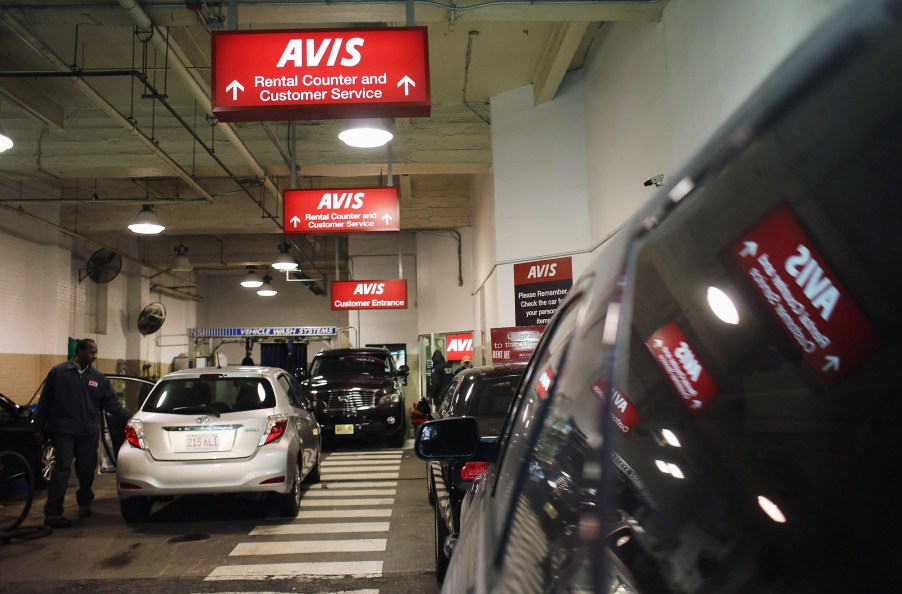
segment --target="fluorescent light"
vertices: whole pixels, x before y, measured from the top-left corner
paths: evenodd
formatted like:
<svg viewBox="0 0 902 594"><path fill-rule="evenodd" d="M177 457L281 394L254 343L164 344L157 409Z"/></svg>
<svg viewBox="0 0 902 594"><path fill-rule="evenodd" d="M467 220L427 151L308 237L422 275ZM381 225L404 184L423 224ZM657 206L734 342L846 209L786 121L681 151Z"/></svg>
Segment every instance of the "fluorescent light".
<svg viewBox="0 0 902 594"><path fill-rule="evenodd" d="M1 132L0 133L0 153L1 153L13 147L14 144L11 138Z"/></svg>
<svg viewBox="0 0 902 594"><path fill-rule="evenodd" d="M350 146L358 148L373 148L382 146L389 142L393 138L393 134L387 130L385 124L382 120L374 119L366 119L364 120L353 120L349 123L349 127L338 135L340 140Z"/></svg>
<svg viewBox="0 0 902 594"><path fill-rule="evenodd" d="M707 302L714 315L727 324L735 325L739 323L739 315L734 303L727 294L717 287L709 286L707 290Z"/></svg>
<svg viewBox="0 0 902 594"><path fill-rule="evenodd" d="M262 280L262 284L258 290L257 289L257 294L264 297L269 297L274 296L278 293L271 284L272 277L268 275L265 275Z"/></svg>
<svg viewBox="0 0 902 594"><path fill-rule="evenodd" d="M137 214L132 223L128 226L131 231L138 234L149 235L161 233L165 228L159 221L152 209L149 205L144 205L141 211Z"/></svg>

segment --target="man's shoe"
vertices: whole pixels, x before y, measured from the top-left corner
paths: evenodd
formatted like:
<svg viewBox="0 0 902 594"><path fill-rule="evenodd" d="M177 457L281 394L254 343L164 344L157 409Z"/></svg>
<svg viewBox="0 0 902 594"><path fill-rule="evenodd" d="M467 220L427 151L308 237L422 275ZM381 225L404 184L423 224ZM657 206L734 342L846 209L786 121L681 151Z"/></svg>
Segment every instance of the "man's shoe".
<svg viewBox="0 0 902 594"><path fill-rule="evenodd" d="M45 519L44 524L52 528L68 528L72 526L72 521L63 516L50 515L52 516L46 516Z"/></svg>
<svg viewBox="0 0 902 594"><path fill-rule="evenodd" d="M78 513L78 517L81 518L86 518L92 515L92 511L90 507L80 507Z"/></svg>

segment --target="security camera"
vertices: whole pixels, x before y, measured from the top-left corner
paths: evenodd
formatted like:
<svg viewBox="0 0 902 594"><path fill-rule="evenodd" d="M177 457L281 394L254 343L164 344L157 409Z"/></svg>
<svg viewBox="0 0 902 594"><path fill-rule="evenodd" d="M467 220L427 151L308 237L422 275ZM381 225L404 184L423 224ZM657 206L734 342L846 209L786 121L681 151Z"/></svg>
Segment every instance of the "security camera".
<svg viewBox="0 0 902 594"><path fill-rule="evenodd" d="M664 174L659 174L650 178L644 182L644 186L648 187L653 185L656 187L660 187L662 184L664 178Z"/></svg>

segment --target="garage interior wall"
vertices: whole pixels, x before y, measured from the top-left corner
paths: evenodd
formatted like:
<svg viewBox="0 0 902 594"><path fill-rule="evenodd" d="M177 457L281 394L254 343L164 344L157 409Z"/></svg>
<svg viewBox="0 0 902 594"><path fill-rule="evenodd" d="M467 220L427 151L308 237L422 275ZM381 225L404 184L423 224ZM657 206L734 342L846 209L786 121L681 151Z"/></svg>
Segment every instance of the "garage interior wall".
<svg viewBox="0 0 902 594"><path fill-rule="evenodd" d="M574 274L583 269L591 251L625 220L653 191L642 182L656 174L672 175L778 63L827 13L849 0L761 0L757 2L684 0L669 3L659 24L623 23L602 26L583 71L569 74L554 102L531 106L532 88L517 89L492 99L493 174L471 184L473 211L483 213L491 204L493 225L474 219L472 272L462 291L453 293L454 308L435 303L437 311L455 311L461 300L471 299L455 328L479 322L476 340L491 327L513 325L513 259L543 259L574 250ZM94 246L33 223L8 208L0 209L0 278L4 278L0 318L0 391L18 401L27 401L51 365L65 358L67 336L92 336L76 308L82 294L75 273ZM226 322L228 326L278 324L293 325L326 324L334 318L326 299L301 290L298 298L271 302L262 320L255 300L230 277L209 277L201 281L202 302L164 301L169 315L162 331L165 335L190 326ZM107 334L95 336L100 344L100 371L114 372L117 359L167 362L178 347L156 347L153 337L138 337L132 327L140 307L161 297L150 293L148 280L153 271L128 268L107 286ZM416 280L453 278L443 260L439 276L417 257ZM432 243L417 240L415 250L432 248ZM346 313L333 325L348 325ZM40 214L54 222L53 211ZM484 247L491 241L495 253Z"/></svg>

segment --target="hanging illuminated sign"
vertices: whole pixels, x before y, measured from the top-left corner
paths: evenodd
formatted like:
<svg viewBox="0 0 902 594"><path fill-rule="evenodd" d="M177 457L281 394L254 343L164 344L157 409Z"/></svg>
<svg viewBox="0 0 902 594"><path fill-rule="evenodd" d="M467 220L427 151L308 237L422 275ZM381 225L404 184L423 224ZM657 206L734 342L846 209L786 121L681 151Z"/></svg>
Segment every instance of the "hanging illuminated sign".
<svg viewBox="0 0 902 594"><path fill-rule="evenodd" d="M717 394L719 390L711 375L704 367L683 331L675 320L671 320L649 337L646 341L646 345L687 408L695 414L700 413Z"/></svg>
<svg viewBox="0 0 902 594"><path fill-rule="evenodd" d="M427 30L425 26L400 28L295 30L291 31L213 31L212 36L212 112L221 121L404 117L429 117L431 108Z"/></svg>
<svg viewBox="0 0 902 594"><path fill-rule="evenodd" d="M332 310L391 309L404 309L408 308L407 293L407 280L362 280L358 281L331 281Z"/></svg>
<svg viewBox="0 0 902 594"><path fill-rule="evenodd" d="M377 188L296 190L285 190L283 198L283 233L290 234L357 233L361 232L400 231L399 196L397 187Z"/></svg>
<svg viewBox="0 0 902 594"><path fill-rule="evenodd" d="M875 346L878 335L873 325L806 234L787 206L779 206L731 244L730 252L761 299L815 374L828 386L837 382L868 356Z"/></svg>

